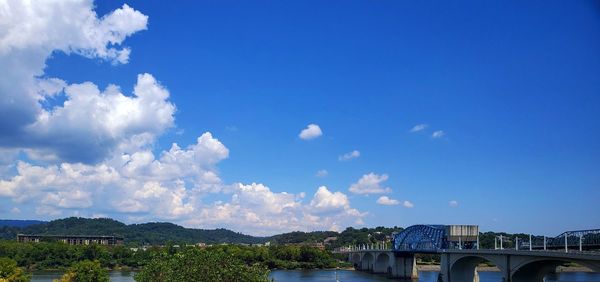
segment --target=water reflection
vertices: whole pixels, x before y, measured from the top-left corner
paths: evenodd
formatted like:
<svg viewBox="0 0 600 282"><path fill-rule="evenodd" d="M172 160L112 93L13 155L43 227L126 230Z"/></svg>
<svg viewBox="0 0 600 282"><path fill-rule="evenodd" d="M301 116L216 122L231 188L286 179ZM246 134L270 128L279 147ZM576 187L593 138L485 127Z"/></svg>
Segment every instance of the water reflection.
<svg viewBox="0 0 600 282"><path fill-rule="evenodd" d="M269 276L277 282L335 282L336 278L341 282L373 282L394 281L382 276L357 271L347 270L273 270ZM600 282L600 273L594 273L575 272L571 273L564 273L546 276L545 282ZM32 282L50 282L54 279L58 279L63 274L60 272L33 272ZM117 282L134 282L134 272L110 271L110 281ZM498 272L479 272L480 282L498 282L502 281L502 275ZM438 272L430 271L421 271L419 274L420 278L412 282L437 282Z"/></svg>
<svg viewBox="0 0 600 282"><path fill-rule="evenodd" d="M307 281L323 282L328 281L335 282L337 273L337 279L341 282L358 282L393 281L383 276L370 274L357 271L347 270L276 270L271 272L270 277L276 281L295 282L309 282ZM563 273L550 276L545 279L545 282L600 282L600 273L591 273L575 272L573 273ZM502 282L502 276L500 272L479 272L480 282ZM420 271L418 280L412 280L415 282L437 282L438 272L430 271Z"/></svg>
<svg viewBox="0 0 600 282"><path fill-rule="evenodd" d="M63 273L54 271L51 272L47 271L37 271L33 273L31 282L50 282L54 279L57 279L61 277ZM135 272L116 271L112 271L109 273L110 277L110 281L115 282L134 282L133 275L134 277Z"/></svg>

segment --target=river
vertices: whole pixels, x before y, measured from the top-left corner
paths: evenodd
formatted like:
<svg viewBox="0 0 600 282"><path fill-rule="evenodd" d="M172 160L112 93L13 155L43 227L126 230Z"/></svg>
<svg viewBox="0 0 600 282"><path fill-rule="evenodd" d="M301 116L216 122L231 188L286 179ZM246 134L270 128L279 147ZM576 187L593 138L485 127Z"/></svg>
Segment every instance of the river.
<svg viewBox="0 0 600 282"><path fill-rule="evenodd" d="M336 278L341 282L373 282L394 281L381 276L349 270L273 270L269 276L278 282L326 282L328 281L335 282ZM600 282L600 273L572 272L574 273L562 273L551 277L547 277L545 282ZM34 272L31 282L49 282L60 277L62 273L56 272ZM130 272L110 271L110 280L114 282L134 282L133 278L134 272ZM480 282L501 282L501 274L498 272L480 272ZM437 282L437 272L429 271L421 271L419 280L414 280L414 282Z"/></svg>

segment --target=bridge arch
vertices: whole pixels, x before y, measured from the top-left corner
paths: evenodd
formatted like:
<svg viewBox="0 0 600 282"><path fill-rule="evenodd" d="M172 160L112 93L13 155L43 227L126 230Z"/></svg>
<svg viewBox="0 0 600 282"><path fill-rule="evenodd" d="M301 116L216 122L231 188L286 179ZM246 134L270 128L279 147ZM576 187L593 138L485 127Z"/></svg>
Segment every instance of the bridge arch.
<svg viewBox="0 0 600 282"><path fill-rule="evenodd" d="M589 268L597 272L600 271L600 263L598 265L588 262L564 258L555 258L531 257L522 261L511 269L511 281L516 282L542 281L546 275L555 271L557 267L565 263L574 262Z"/></svg>
<svg viewBox="0 0 600 282"><path fill-rule="evenodd" d="M475 255L465 255L456 258L452 261L450 265L450 269L449 273L452 281L479 281L478 276L477 270L477 266L482 263L488 261L496 265L500 269L501 273L506 273L503 262L498 259L500 258L495 256Z"/></svg>
<svg viewBox="0 0 600 282"><path fill-rule="evenodd" d="M367 252L363 254L361 262L361 270L366 271L373 271L374 263L375 258L372 252Z"/></svg>
<svg viewBox="0 0 600 282"><path fill-rule="evenodd" d="M512 269L511 274L511 281L516 282L543 281L545 275L554 271L556 267L568 261L554 258L550 259L540 259L536 258L524 262L517 266Z"/></svg>
<svg viewBox="0 0 600 282"><path fill-rule="evenodd" d="M446 231L444 225L414 225L405 229L394 237L394 249L404 251L435 251L445 248L444 243L444 236Z"/></svg>
<svg viewBox="0 0 600 282"><path fill-rule="evenodd" d="M375 260L373 271L373 272L378 273L387 273L391 272L391 263L392 257L386 252L382 252L377 255L377 256Z"/></svg>
<svg viewBox="0 0 600 282"><path fill-rule="evenodd" d="M352 253L351 256L350 260L353 265L355 269L360 270L361 268L361 257L360 253Z"/></svg>

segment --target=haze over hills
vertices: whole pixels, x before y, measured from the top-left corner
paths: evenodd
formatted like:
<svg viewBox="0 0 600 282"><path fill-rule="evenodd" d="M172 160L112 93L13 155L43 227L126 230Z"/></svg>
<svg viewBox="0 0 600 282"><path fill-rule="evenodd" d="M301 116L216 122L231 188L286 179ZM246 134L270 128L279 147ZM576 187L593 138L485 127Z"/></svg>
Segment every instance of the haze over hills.
<svg viewBox="0 0 600 282"><path fill-rule="evenodd" d="M320 231L304 232L298 231L279 234L268 237L259 237L248 235L222 228L213 230L186 228L169 222L155 222L136 224L127 224L108 218L85 218L71 217L47 222L30 220L19 221L9 220L0 220L0 239L15 240L17 234L66 235L114 235L124 237L126 245L165 245L169 243L178 244L195 244L200 242L208 244L219 244L223 243L236 244L261 244L267 242L274 244L322 243L327 237L338 237L326 246L330 248L353 245L371 244L385 240L391 233L402 231L402 227L393 227L357 228L349 227L342 232L330 231ZM503 235L509 245L516 235L526 239L529 234L518 234L500 233L488 231L479 234L482 246L489 248L494 247L494 236Z"/></svg>
<svg viewBox="0 0 600 282"><path fill-rule="evenodd" d="M0 238L7 239L14 239L18 233L31 234L56 235L115 235L124 237L126 243L142 245L158 245L170 242L193 243L203 242L212 244L217 243L241 243L252 244L265 242L265 238L249 236L226 229L218 229L210 230L185 228L171 223L157 222L138 224L132 224L128 225L112 219L104 218L98 218L92 219L72 217L68 218L55 220L22 227L0 223Z"/></svg>
<svg viewBox="0 0 600 282"><path fill-rule="evenodd" d="M5 227L3 226L12 227L24 227L32 225L46 223L46 221L34 220L8 220L0 219L0 227Z"/></svg>
<svg viewBox="0 0 600 282"><path fill-rule="evenodd" d="M187 228L175 224L164 222L156 222L137 224L127 224L108 218L83 218L71 217L48 222L34 221L27 221L33 224L19 226L7 220L0 221L0 239L14 240L17 234L70 235L114 235L123 236L126 244L139 245L163 245L169 242L193 244L200 242L209 244L232 243L253 244L264 243L270 241L274 243L287 244L323 242L327 237L339 237L334 246L352 243L368 243L374 235L373 240L383 240L385 236L402 229L398 227L390 228L383 227L355 229L350 227L342 232L328 231L300 232L299 231L280 234L269 237L257 237L240 233L225 229L216 229L212 230Z"/></svg>

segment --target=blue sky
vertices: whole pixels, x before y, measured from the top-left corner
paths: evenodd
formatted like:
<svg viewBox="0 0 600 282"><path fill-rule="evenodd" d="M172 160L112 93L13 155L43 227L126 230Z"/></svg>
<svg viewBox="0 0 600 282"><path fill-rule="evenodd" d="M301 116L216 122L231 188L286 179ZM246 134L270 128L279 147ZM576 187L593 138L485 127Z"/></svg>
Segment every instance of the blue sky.
<svg viewBox="0 0 600 282"><path fill-rule="evenodd" d="M30 41L21 38L23 27L46 14L30 19L18 15L18 4L0 1L9 6L4 33L0 27L0 70L15 76L0 81L4 122L0 122L2 163L0 190L0 218L53 219L72 215L113 217L127 222L168 221L200 228L224 227L251 234L267 234L295 230L342 229L348 226L406 226L419 223L479 224L483 230L556 234L566 230L596 228L600 225L600 57L600 6L594 1L463 1L448 3L425 1L195 1L176 3L152 1L72 1L59 10L50 2L46 8L68 19L83 10L97 13L96 23L80 16L81 25L73 27L67 22L30 29ZM56 93L39 98L30 85L58 78ZM318 125L322 134L307 141L298 135L310 124ZM105 99L108 85L118 85L123 99ZM183 150L169 159L160 159L174 142ZM92 92L99 100L91 104L71 102ZM159 97L130 108L136 96ZM87 81L97 86L101 95L86 87L70 87ZM83 180L70 176L65 164L72 164ZM21 108L13 106L25 95L34 95ZM135 154L157 161L135 164ZM340 157L356 150L360 155L346 161ZM15 80L22 81L23 90L12 86ZM327 170L327 175L316 176L319 170Z"/></svg>

